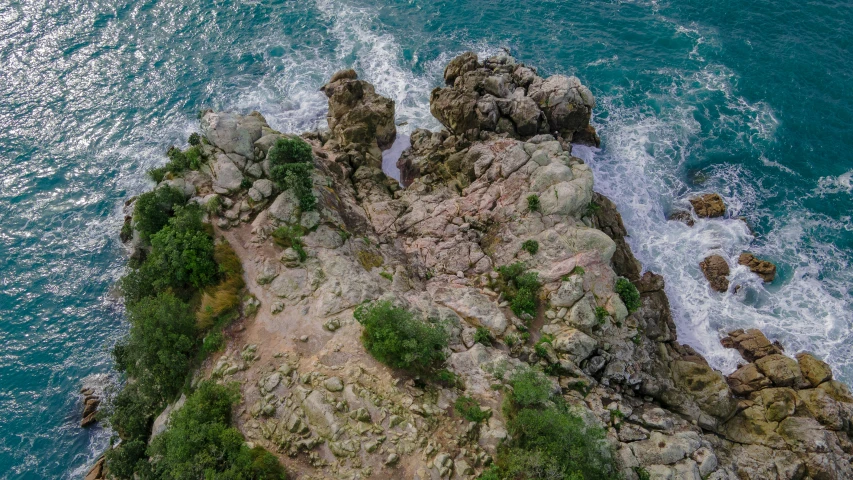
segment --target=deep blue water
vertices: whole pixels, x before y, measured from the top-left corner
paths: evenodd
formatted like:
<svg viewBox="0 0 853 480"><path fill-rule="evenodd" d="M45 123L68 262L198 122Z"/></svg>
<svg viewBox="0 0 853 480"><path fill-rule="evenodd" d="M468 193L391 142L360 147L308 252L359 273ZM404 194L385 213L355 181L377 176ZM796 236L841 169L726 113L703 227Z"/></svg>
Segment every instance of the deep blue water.
<svg viewBox="0 0 853 480"><path fill-rule="evenodd" d="M239 1L0 0L0 381L0 477L5 478L76 478L107 443L108 431L79 429L78 390L85 376L110 372L109 347L124 331L121 306L109 293L121 271L125 255L118 238L123 200L149 187L143 171L162 162L168 144L181 144L196 126L196 111L207 107L262 111L273 126L285 131L301 131L324 124L325 99L316 89L337 69L351 66L397 102L398 119L412 127L438 127L428 114L428 90L439 84L444 63L469 48L484 56L504 49L546 74L575 74L591 87L599 102L595 120L603 139L602 150L575 149L593 164L598 189L618 202L629 229L633 248L646 267L665 274L681 338L707 355L718 369L731 370L736 358L718 346L719 333L734 327L759 327L788 346L789 353L808 348L829 361L840 379L853 382L853 298L851 196L853 192L853 57L853 6L841 1L547 1L320 0L300 2ZM723 253L732 262L745 248L780 264L780 279L766 287L740 268L733 273L740 293L723 295L709 292L697 264L709 252ZM745 216L755 235L739 220L700 221L693 229L664 220L693 193L714 190L724 195L734 216Z"/></svg>

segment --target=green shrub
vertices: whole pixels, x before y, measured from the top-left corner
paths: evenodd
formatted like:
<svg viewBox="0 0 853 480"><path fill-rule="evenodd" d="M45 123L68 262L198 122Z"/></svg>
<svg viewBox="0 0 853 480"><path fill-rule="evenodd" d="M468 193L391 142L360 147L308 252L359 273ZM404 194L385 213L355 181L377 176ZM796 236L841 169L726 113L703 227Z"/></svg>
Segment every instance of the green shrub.
<svg viewBox="0 0 853 480"><path fill-rule="evenodd" d="M201 145L201 138L199 134L200 133L193 132L188 138L188 144L192 146L197 146Z"/></svg>
<svg viewBox="0 0 853 480"><path fill-rule="evenodd" d="M262 448L249 449L239 431L231 425L232 407L239 399L238 389L234 386L221 386L210 380L200 384L198 389L188 397L184 406L172 415L169 428L152 441L147 453L152 460L152 477L163 479L203 478L208 479L284 480L287 476L277 458Z"/></svg>
<svg viewBox="0 0 853 480"><path fill-rule="evenodd" d="M553 335L543 334L541 338L537 342L534 346L534 350L538 356L543 357L547 357L547 351L543 344L552 344L554 338Z"/></svg>
<svg viewBox="0 0 853 480"><path fill-rule="evenodd" d="M641 307L640 295L636 287L628 279L621 277L617 279L615 286L615 290L619 295L629 312L633 313Z"/></svg>
<svg viewBox="0 0 853 480"><path fill-rule="evenodd" d="M539 243L535 240L528 240L523 242L521 248L526 251L532 255L534 255L538 252L539 248Z"/></svg>
<svg viewBox="0 0 853 480"><path fill-rule="evenodd" d="M196 334L195 319L192 311L188 305L169 293L162 293L155 297L145 298L127 308L127 318L131 325L129 335L117 344L113 351L117 369L128 374L143 385L150 386L154 394L165 400L175 394L183 385L190 368L190 360L196 345Z"/></svg>
<svg viewBox="0 0 853 480"><path fill-rule="evenodd" d="M243 269L239 258L227 241L222 241L214 247L214 256L219 272L220 283L215 286L209 288L202 294L201 303L196 314L197 326L201 332L213 327L217 322L229 321L237 316L241 298L240 294L245 285L243 278Z"/></svg>
<svg viewBox="0 0 853 480"><path fill-rule="evenodd" d="M394 368L398 368L417 374L432 374L445 361L449 335L442 326L429 323L416 318L413 313L403 308L396 307L387 301L359 305L354 314L355 319L363 326L362 341L367 351L379 361Z"/></svg>
<svg viewBox="0 0 853 480"><path fill-rule="evenodd" d="M153 286L160 291L170 287L179 289L188 287L201 288L214 282L217 277L217 266L213 257L214 249L213 240L201 220L201 209L196 205L189 205L185 207L177 207L175 215L165 227L151 237L152 251L146 262L161 275L153 280Z"/></svg>
<svg viewBox="0 0 853 480"><path fill-rule="evenodd" d="M492 337L490 332L487 328L481 327L477 327L473 337L474 343L480 343L487 346L492 346Z"/></svg>
<svg viewBox="0 0 853 480"><path fill-rule="evenodd" d="M528 209L533 212L537 212L540 211L541 205L539 195L532 194L527 197L527 201Z"/></svg>
<svg viewBox="0 0 853 480"><path fill-rule="evenodd" d="M220 331L213 331L204 337L200 353L202 358L204 358L213 353L221 350L225 345L225 339L223 333Z"/></svg>
<svg viewBox="0 0 853 480"><path fill-rule="evenodd" d="M489 418L491 415L491 411L482 410L476 400L470 397L464 396L459 396L454 405L455 411L462 417L470 422L481 422Z"/></svg>
<svg viewBox="0 0 853 480"><path fill-rule="evenodd" d="M392 274L388 272L383 271L379 273L382 277L390 281L393 281L393 276Z"/></svg>
<svg viewBox="0 0 853 480"><path fill-rule="evenodd" d="M204 207L207 213L212 216L218 214L219 211L222 205L222 198L218 195L213 195L208 201Z"/></svg>
<svg viewBox="0 0 853 480"><path fill-rule="evenodd" d="M606 318L609 314L607 310L603 307L599 306L595 308L595 314L597 322L601 325L605 324Z"/></svg>
<svg viewBox="0 0 853 480"><path fill-rule="evenodd" d="M305 232L303 228L299 225L284 225L271 232L275 243L284 248L293 248L299 256L300 262L304 262L307 258L307 253L304 249L304 244L301 238Z"/></svg>
<svg viewBox="0 0 853 480"><path fill-rule="evenodd" d="M651 476L649 472L644 467L640 466L636 467L634 467L634 470L637 475L639 480L650 480Z"/></svg>
<svg viewBox="0 0 853 480"><path fill-rule="evenodd" d="M525 314L535 316L538 306L538 295L541 285L536 272L526 272L526 268L523 263L519 262L513 264L499 267L496 269L499 275L497 281L492 281L491 286L502 293L509 302L513 312L520 317Z"/></svg>
<svg viewBox="0 0 853 480"><path fill-rule="evenodd" d="M177 189L169 186L165 186L143 194L137 198L134 208L134 226L140 233L143 239L147 239L165 226L177 207L185 205L186 201L184 193Z"/></svg>
<svg viewBox="0 0 853 480"><path fill-rule="evenodd" d="M548 378L539 372L531 368L524 368L514 371L508 382L512 390L508 395L512 406L519 408L538 407L545 406L550 398L553 390L553 386Z"/></svg>
<svg viewBox="0 0 853 480"><path fill-rule="evenodd" d="M190 148L185 152L189 170L200 170L202 163L202 155L201 150L198 146L194 146Z"/></svg>
<svg viewBox="0 0 853 480"><path fill-rule="evenodd" d="M313 210L316 205L316 198L312 193L313 184L312 175L314 167L312 150L309 144L299 138L280 138L270 150L268 156L270 167L270 176L283 190L292 189L299 200L301 211Z"/></svg>
<svg viewBox="0 0 853 480"><path fill-rule="evenodd" d="M507 397L508 405L505 409L510 440L499 447L496 464L489 473L490 478L521 480L547 479L564 480L620 479L612 453L606 443L604 429L586 425L582 418L574 412L561 396L552 396L551 383L545 376L534 370L527 368L515 372L510 378L509 383L512 388Z"/></svg>

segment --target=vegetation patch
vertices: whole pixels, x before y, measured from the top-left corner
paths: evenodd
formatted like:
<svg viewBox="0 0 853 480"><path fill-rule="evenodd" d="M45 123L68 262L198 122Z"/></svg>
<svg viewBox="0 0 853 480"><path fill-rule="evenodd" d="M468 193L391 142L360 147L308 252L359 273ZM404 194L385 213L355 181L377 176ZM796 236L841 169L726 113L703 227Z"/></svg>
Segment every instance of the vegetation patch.
<svg viewBox="0 0 853 480"><path fill-rule="evenodd" d="M474 343L480 343L487 346L492 346L492 337L491 333L487 328L481 327L477 327L473 337Z"/></svg>
<svg viewBox="0 0 853 480"><path fill-rule="evenodd" d="M302 237L305 233L304 228L299 225L286 225L278 228L272 232L272 235L276 244L284 248L292 248L298 254L300 262L304 262L307 258L307 253L304 248L304 242L302 241Z"/></svg>
<svg viewBox="0 0 853 480"><path fill-rule="evenodd" d="M150 236L159 231L167 224L170 217L174 214L176 207L186 205L185 195L178 189L168 186L164 186L143 194L138 197L134 205L134 212L133 216L134 228L139 231L143 239L148 240Z"/></svg>
<svg viewBox="0 0 853 480"><path fill-rule="evenodd" d="M203 156L199 145L192 145L189 149L183 151L176 147L172 146L167 150L168 163L162 167L152 169L147 172L148 176L154 181L158 183L164 180L167 174L177 175L188 170L198 170L202 166ZM194 138L191 135L190 139Z"/></svg>
<svg viewBox="0 0 853 480"><path fill-rule="evenodd" d="M388 300L360 305L354 313L355 319L363 326L362 341L366 349L374 358L391 367L401 369L411 373L433 377L446 359L449 336L443 326L418 319L410 310L394 306Z"/></svg>
<svg viewBox="0 0 853 480"><path fill-rule="evenodd" d="M220 242L215 246L214 257L219 269L221 281L216 285L208 289L202 294L201 303L196 314L197 326L201 331L206 331L218 323L229 321L238 314L242 289L246 286L243 277L243 269L238 257L228 242Z"/></svg>
<svg viewBox="0 0 853 480"><path fill-rule="evenodd" d="M524 263L518 262L510 265L502 266L497 268L498 278L491 280L490 287L501 292L506 300L510 302L510 307L515 314L520 317L527 315L531 317L536 315L539 302L538 294L541 287L537 272L527 272Z"/></svg>
<svg viewBox="0 0 853 480"><path fill-rule="evenodd" d="M476 400L471 397L465 396L460 396L454 404L454 408L457 413L465 419L471 422L476 422L478 423L488 419L491 415L490 411L482 409Z"/></svg>
<svg viewBox="0 0 853 480"><path fill-rule="evenodd" d="M539 248L539 243L535 240L527 240L523 242L521 248L526 251L532 255L534 255L538 252Z"/></svg>
<svg viewBox="0 0 853 480"><path fill-rule="evenodd" d="M607 310L603 307L600 306L596 307L595 312L596 319L599 325L603 325L605 323L606 319L606 318L609 314Z"/></svg>
<svg viewBox="0 0 853 480"><path fill-rule="evenodd" d="M292 189L300 203L300 207L303 212L313 210L316 205L317 200L313 193L313 181L312 176L314 168L312 149L308 143L298 138L280 138L270 149L267 157L270 164L270 178L277 183L282 190Z"/></svg>
<svg viewBox="0 0 853 480"><path fill-rule="evenodd" d="M510 440L499 446L495 465L479 478L524 480L543 479L577 480L620 479L613 455L606 442L604 429L589 425L558 395L554 395L550 380L541 373L528 367L514 372L509 380L509 389L506 394L504 408Z"/></svg>
<svg viewBox="0 0 853 480"><path fill-rule="evenodd" d="M541 207L540 199L538 195L532 194L527 197L527 203L529 211L536 212L540 211Z"/></svg>
<svg viewBox="0 0 853 480"><path fill-rule="evenodd" d="M619 295L629 312L632 313L638 310L641 306L640 295L635 285L627 279L623 277L617 279L615 286L615 290Z"/></svg>
<svg viewBox="0 0 853 480"><path fill-rule="evenodd" d="M288 476L276 457L261 447L249 448L239 431L231 425L232 408L240 400L237 385L225 386L219 385L212 381L205 381L188 397L184 406L172 414L168 429L152 441L147 452L152 462L145 467L150 477L140 475L144 478L165 479L212 479L285 480Z"/></svg>

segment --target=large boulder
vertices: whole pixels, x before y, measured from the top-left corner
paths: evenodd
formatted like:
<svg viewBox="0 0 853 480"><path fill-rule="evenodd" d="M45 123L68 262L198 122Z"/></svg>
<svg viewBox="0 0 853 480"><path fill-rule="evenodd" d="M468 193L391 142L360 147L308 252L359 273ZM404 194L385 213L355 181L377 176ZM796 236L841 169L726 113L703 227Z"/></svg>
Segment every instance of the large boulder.
<svg viewBox="0 0 853 480"><path fill-rule="evenodd" d="M263 116L258 112L253 112L245 116L229 112L215 112L208 110L203 115L201 121L201 129L206 138L214 145L226 153L234 153L250 159L254 159L254 142L261 138L264 128L270 128Z"/></svg>
<svg viewBox="0 0 853 480"><path fill-rule="evenodd" d="M689 200L695 211L697 216L707 218L722 217L725 213L725 205L719 194L711 193L695 197Z"/></svg>
<svg viewBox="0 0 853 480"><path fill-rule="evenodd" d="M832 371L828 364L810 354L805 352L800 352L796 357L802 374L805 380L809 382L814 387L832 379Z"/></svg>
<svg viewBox="0 0 853 480"><path fill-rule="evenodd" d="M451 60L445 68L444 73L444 77L446 85L453 85L457 78L470 71L476 70L480 66L477 55L472 52L466 52Z"/></svg>
<svg viewBox="0 0 853 480"><path fill-rule="evenodd" d="M758 359L773 354L778 354L782 353L781 347L775 343L771 343L761 331L757 329L738 329L728 332L728 336L722 339L721 344L727 348L734 348L749 362L754 362Z"/></svg>
<svg viewBox="0 0 853 480"><path fill-rule="evenodd" d="M712 370L707 364L678 360L672 363L673 375L676 385L692 397L702 411L716 418L725 420L734 413L737 405L724 378L720 373Z"/></svg>
<svg viewBox="0 0 853 480"><path fill-rule="evenodd" d="M704 275L710 284L711 288L719 292L727 292L729 285L728 276L730 272L729 266L725 259L719 255L711 255L700 262L700 266Z"/></svg>
<svg viewBox="0 0 853 480"><path fill-rule="evenodd" d="M215 160L212 167L214 176L213 184L213 188L216 193L223 194L227 194L240 189L244 178L238 167L234 163L227 155L221 153L216 155Z"/></svg>
<svg viewBox="0 0 853 480"><path fill-rule="evenodd" d="M333 137L342 148L351 145L367 149L374 145L382 149L390 147L396 137L396 126L394 121L395 109L394 101L376 93L373 85L365 81L358 80L354 70L345 70L335 74L329 83L320 88L329 99L328 123Z"/></svg>

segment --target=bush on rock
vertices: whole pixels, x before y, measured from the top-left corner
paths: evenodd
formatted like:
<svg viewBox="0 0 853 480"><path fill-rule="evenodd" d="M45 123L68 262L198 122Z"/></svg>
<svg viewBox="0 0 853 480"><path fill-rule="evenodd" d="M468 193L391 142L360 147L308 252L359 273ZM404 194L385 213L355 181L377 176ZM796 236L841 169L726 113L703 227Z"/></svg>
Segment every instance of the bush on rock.
<svg viewBox="0 0 853 480"><path fill-rule="evenodd" d="M314 167L311 146L303 140L296 138L280 138L270 150L268 156L270 167L270 176L283 190L292 189L299 200L301 211L311 211L316 205L316 199L312 191L313 184L312 175Z"/></svg>
<svg viewBox="0 0 853 480"><path fill-rule="evenodd" d="M367 351L379 361L393 368L398 368L414 374L434 375L437 369L445 360L449 336L442 326L420 320L409 310L394 306L387 300L359 306L354 313L355 319L363 326L362 341Z"/></svg>
<svg viewBox="0 0 853 480"><path fill-rule="evenodd" d="M621 277L617 279L615 286L615 290L622 300L629 312L633 313L639 309L641 305L639 290L626 278Z"/></svg>

